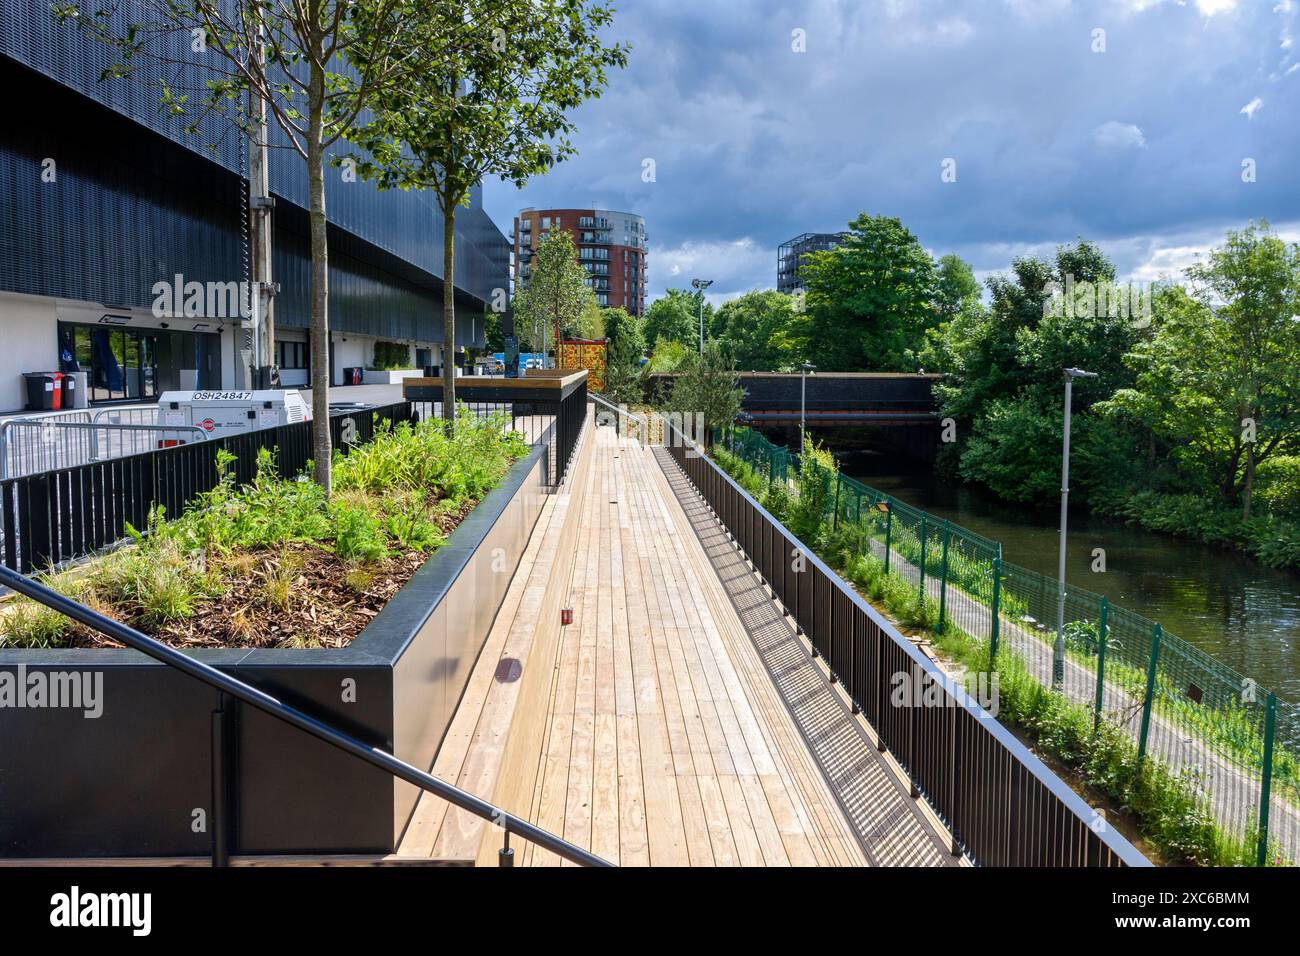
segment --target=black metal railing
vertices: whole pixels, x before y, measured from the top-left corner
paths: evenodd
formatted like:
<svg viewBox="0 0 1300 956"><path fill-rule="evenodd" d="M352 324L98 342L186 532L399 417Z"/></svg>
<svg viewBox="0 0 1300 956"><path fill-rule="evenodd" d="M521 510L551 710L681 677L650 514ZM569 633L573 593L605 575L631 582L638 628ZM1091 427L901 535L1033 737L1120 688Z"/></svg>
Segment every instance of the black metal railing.
<svg viewBox="0 0 1300 956"><path fill-rule="evenodd" d="M390 753L359 740L282 701L211 666L85 606L36 581L0 565L0 584L192 677L233 698L240 700L361 760L504 829L503 845L498 855L499 866L513 866L513 852L509 844L511 834L530 841L568 861L585 866L612 866L607 861L490 803L414 767ZM225 801L219 798L219 788L226 786L215 755L220 753L220 721L213 717L214 740L213 807L221 807ZM228 861L223 833L226 821L214 818L213 864L225 865Z"/></svg>
<svg viewBox="0 0 1300 956"><path fill-rule="evenodd" d="M301 473L312 457L311 422L305 421L203 441L150 450L118 458L62 468L0 481L0 534L5 567L27 574L80 558L115 544L126 536L126 525L145 528L151 508L162 506L167 515L176 516L203 493L212 490L220 479L216 456L222 449L236 456L230 467L238 485L254 479L260 450L273 450L280 474L287 477ZM346 453L349 445L368 442L383 422L411 421L412 411L407 402L336 412L330 418L332 443Z"/></svg>
<svg viewBox="0 0 1300 956"><path fill-rule="evenodd" d="M959 685L929 659L679 431L669 426L666 442L669 453L777 599L877 734L881 751L889 750L909 776L914 796L923 794L953 833L953 853L963 852L983 865L1147 866L1146 858L1054 774Z"/></svg>
<svg viewBox="0 0 1300 956"><path fill-rule="evenodd" d="M584 424L587 396L587 387L585 379L556 392L561 396L556 399L531 396L526 399L497 397L490 401L460 400L458 404L481 416L499 411L510 415L512 428L523 433L530 444L545 444L547 448L546 472L548 484L554 487L564 483ZM415 399L410 402L415 414L422 418L441 414L442 402L437 399ZM503 385L500 390L480 389L475 392L508 392L508 385Z"/></svg>

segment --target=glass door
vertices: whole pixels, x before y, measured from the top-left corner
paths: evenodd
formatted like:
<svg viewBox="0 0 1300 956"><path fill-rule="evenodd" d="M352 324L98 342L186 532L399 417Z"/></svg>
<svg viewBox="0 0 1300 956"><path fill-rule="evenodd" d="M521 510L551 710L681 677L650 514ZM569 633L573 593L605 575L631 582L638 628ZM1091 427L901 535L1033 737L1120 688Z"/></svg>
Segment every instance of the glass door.
<svg viewBox="0 0 1300 956"><path fill-rule="evenodd" d="M119 402L131 400L147 400L156 398L159 390L157 333L150 330L127 329L118 327L74 325L62 324L59 333L70 338L74 358L79 369L87 373L88 401L93 402Z"/></svg>

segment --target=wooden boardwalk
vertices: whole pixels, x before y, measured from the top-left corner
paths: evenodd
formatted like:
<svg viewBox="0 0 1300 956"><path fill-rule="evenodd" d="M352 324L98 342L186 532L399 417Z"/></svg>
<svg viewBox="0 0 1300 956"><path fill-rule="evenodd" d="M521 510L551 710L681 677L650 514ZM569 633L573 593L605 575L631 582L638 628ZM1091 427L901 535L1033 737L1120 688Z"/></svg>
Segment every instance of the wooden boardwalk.
<svg viewBox="0 0 1300 956"><path fill-rule="evenodd" d="M589 426L568 487L549 500L432 771L620 865L867 865L868 858L820 768L650 448L616 438L613 428ZM394 859L494 864L502 835L495 828L425 794ZM556 865L560 859L523 841L514 841L517 865ZM559 609L573 607L573 625L559 627Z"/></svg>

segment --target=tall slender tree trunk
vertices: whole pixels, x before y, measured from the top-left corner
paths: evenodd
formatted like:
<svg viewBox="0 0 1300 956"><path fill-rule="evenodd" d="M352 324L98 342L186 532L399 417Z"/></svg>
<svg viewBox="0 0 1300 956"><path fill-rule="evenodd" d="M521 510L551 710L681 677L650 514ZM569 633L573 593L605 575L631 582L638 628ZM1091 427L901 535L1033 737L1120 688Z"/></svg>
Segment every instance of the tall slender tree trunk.
<svg viewBox="0 0 1300 956"><path fill-rule="evenodd" d="M443 291L443 400L442 417L450 422L454 422L456 406L455 385L455 356L456 338L455 334L454 227L456 203L445 203L444 218Z"/></svg>
<svg viewBox="0 0 1300 956"><path fill-rule="evenodd" d="M332 371L329 356L329 330L327 309L328 289L328 255L324 176L323 117L325 70L316 62L310 67L309 92L309 130L307 148L311 264L312 392L314 478L328 496L331 491L332 448L329 413L329 387Z"/></svg>

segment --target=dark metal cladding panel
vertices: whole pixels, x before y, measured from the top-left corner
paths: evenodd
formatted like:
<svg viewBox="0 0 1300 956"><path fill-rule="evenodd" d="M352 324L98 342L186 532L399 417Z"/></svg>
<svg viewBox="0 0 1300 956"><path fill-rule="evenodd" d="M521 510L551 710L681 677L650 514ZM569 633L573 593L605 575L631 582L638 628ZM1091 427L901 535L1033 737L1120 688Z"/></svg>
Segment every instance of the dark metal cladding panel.
<svg viewBox="0 0 1300 956"><path fill-rule="evenodd" d="M208 118L193 135L183 129L191 117L174 117L158 107L162 69L156 60L139 59L132 79L100 80L103 70L112 63L113 51L73 27L58 25L46 0L7 0L0 8L0 71L15 91L0 143L0 217L9 225L0 237L0 289L147 307L152 283L179 271L189 279L226 281L243 277L239 245L240 139L222 119ZM417 192L379 191L366 182L345 182L339 170L327 174L327 210L333 233L331 291L336 295L333 328L396 337L441 340L442 217L431 197ZM278 196L275 277L284 287L279 322L306 325L306 169L301 157L289 148L271 150L271 189ZM471 205L457 213L456 284L478 316L495 289L508 289L509 243L482 209L480 189L474 189ZM201 89L205 77L193 68L168 69L172 86ZM58 186L40 183L41 159L58 162ZM472 331L467 316L464 337L482 340L482 320Z"/></svg>

